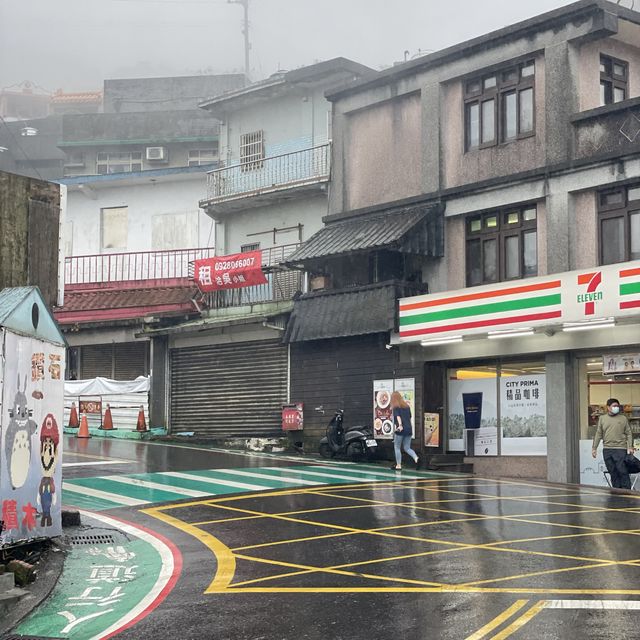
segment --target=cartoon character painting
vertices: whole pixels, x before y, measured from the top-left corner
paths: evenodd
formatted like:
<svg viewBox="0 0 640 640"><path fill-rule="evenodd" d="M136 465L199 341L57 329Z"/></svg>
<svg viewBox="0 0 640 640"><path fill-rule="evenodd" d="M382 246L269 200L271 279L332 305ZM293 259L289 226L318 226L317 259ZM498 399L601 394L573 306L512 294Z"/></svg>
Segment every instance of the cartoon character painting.
<svg viewBox="0 0 640 640"><path fill-rule="evenodd" d="M43 422L40 434L40 459L43 476L40 483L38 493L38 502L41 506L41 527L52 526L51 507L56 504L57 500L55 489L54 477L58 455L58 448L60 440L60 436L57 423L53 415L49 412L46 416Z"/></svg>
<svg viewBox="0 0 640 640"><path fill-rule="evenodd" d="M27 379L25 374L23 389L20 388L20 378L18 374L17 389L12 406L9 410L10 420L8 424L5 439L5 454L9 478L13 489L17 489L23 486L26 482L30 466L32 445L31 438L37 429L37 423L31 419L32 411L27 406L27 397L26 393Z"/></svg>

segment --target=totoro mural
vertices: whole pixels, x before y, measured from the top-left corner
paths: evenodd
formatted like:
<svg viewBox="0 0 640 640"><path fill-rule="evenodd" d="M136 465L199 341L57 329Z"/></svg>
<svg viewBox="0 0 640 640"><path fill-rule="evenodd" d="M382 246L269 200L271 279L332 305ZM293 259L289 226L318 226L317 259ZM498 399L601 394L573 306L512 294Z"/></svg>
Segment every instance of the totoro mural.
<svg viewBox="0 0 640 640"><path fill-rule="evenodd" d="M30 468L32 443L31 438L36 433L37 425L32 418L33 410L29 408L26 394L27 376L24 376L24 385L21 389L19 374L17 380L17 390L13 399L13 403L10 407L8 413L9 419L5 439L5 454L11 486L14 490L24 485Z"/></svg>
<svg viewBox="0 0 640 640"><path fill-rule="evenodd" d="M0 521L2 525L0 533L0 546L23 540L61 535L61 472L62 438L58 424L62 417L64 349L61 345L53 344L39 339L17 334L0 327L0 339L4 344L4 369L0 369Z"/></svg>

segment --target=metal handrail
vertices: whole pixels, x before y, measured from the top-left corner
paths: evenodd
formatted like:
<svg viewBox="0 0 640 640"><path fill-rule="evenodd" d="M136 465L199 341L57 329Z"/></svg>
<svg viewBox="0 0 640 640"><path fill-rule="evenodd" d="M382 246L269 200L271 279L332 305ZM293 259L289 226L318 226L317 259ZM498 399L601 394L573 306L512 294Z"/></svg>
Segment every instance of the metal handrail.
<svg viewBox="0 0 640 640"><path fill-rule="evenodd" d="M217 201L229 200L251 193L263 193L289 187L328 179L330 172L330 143L298 151L235 164L208 172L207 179L208 200Z"/></svg>

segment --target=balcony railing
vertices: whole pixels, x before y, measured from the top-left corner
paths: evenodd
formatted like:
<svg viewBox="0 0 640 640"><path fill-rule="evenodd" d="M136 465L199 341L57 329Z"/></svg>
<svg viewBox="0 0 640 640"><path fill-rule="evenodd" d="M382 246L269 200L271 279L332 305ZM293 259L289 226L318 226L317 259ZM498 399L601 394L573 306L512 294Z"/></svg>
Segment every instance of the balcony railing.
<svg viewBox="0 0 640 640"><path fill-rule="evenodd" d="M300 247L301 242L262 249L262 265L266 272L267 283L250 287L224 290L206 294L206 303L210 308L215 309L238 307L261 303L274 302L290 300L296 292L303 290L304 282L303 272L278 268L290 255Z"/></svg>
<svg viewBox="0 0 640 640"><path fill-rule="evenodd" d="M329 180L330 168L330 143L295 152L266 158L248 163L233 165L209 172L207 180L207 201L212 204L233 200L251 195L258 195Z"/></svg>
<svg viewBox="0 0 640 640"><path fill-rule="evenodd" d="M189 265L196 259L213 257L215 253L214 248L194 248L175 250L101 254L93 255L73 256L65 259L65 285L99 283L111 283L131 281L190 278Z"/></svg>

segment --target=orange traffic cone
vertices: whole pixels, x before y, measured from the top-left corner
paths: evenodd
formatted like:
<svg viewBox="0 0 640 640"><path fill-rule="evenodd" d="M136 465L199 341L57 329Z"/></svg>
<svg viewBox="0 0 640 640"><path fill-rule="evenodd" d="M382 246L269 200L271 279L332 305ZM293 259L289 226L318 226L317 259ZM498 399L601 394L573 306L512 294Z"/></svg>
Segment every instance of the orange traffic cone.
<svg viewBox="0 0 640 640"><path fill-rule="evenodd" d="M78 428L79 424L78 415L75 402L72 402L70 413L68 428Z"/></svg>
<svg viewBox="0 0 640 640"><path fill-rule="evenodd" d="M102 426L101 427L102 430L114 430L111 411L109 403L108 405L107 403Z"/></svg>
<svg viewBox="0 0 640 640"><path fill-rule="evenodd" d="M83 412L82 416L79 429L77 436L79 438L90 438L91 436L89 432L88 423L86 415Z"/></svg>
<svg viewBox="0 0 640 640"><path fill-rule="evenodd" d="M136 431L140 431L143 432L147 431L146 423L144 413L144 409L142 404L140 408L137 421Z"/></svg>

